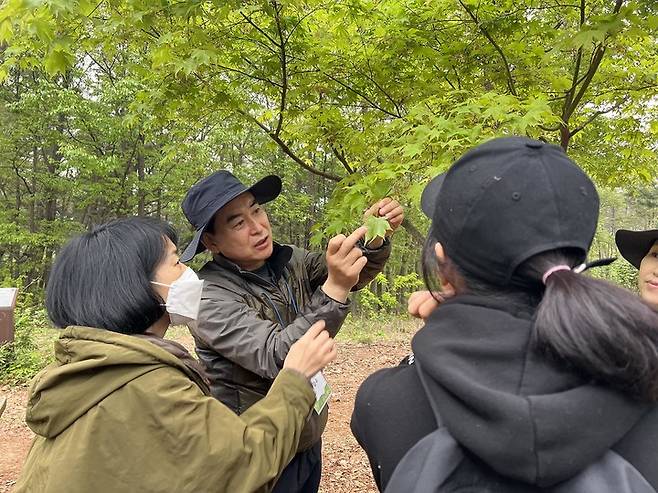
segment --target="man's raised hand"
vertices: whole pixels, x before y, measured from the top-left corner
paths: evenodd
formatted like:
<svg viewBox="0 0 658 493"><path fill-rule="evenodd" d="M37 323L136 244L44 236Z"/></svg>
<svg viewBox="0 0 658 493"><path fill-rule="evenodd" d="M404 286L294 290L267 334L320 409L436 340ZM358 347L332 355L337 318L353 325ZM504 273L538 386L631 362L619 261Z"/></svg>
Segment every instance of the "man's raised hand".
<svg viewBox="0 0 658 493"><path fill-rule="evenodd" d="M356 245L359 240L364 237L367 230L366 226L361 226L348 236L341 234L334 237L329 241L326 253L326 259L328 270L328 277L322 288L325 293L333 299L344 303L351 289L358 281L360 273L363 268L367 263L367 258L363 256L363 252Z"/></svg>
<svg viewBox="0 0 658 493"><path fill-rule="evenodd" d="M369 216L382 217L388 221L390 227L385 236L391 236L399 227L403 221L404 217L404 211L399 202L388 197L387 197L372 205L364 214L363 219L365 222ZM376 238L367 245L370 248L379 248L383 243L383 238Z"/></svg>

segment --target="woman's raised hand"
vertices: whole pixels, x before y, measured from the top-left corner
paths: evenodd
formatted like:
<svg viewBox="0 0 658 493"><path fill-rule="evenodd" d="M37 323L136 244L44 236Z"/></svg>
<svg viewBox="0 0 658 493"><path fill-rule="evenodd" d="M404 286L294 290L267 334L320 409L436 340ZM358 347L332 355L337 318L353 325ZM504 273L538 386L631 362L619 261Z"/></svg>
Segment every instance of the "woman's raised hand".
<svg viewBox="0 0 658 493"><path fill-rule="evenodd" d="M443 302L448 298L455 294L452 292L445 292L441 293L435 292L426 291L418 291L411 294L408 301L408 313L416 318L427 319L434 310Z"/></svg>

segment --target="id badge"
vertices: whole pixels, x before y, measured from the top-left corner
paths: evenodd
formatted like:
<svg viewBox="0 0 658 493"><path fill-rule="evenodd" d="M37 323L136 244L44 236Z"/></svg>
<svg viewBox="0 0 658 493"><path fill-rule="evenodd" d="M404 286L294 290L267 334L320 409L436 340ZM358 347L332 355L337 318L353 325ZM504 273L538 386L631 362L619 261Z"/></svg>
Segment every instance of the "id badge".
<svg viewBox="0 0 658 493"><path fill-rule="evenodd" d="M316 398L314 408L317 414L321 414L322 411L326 405L331 395L332 391L331 387L327 382L322 372L319 372L310 379Z"/></svg>

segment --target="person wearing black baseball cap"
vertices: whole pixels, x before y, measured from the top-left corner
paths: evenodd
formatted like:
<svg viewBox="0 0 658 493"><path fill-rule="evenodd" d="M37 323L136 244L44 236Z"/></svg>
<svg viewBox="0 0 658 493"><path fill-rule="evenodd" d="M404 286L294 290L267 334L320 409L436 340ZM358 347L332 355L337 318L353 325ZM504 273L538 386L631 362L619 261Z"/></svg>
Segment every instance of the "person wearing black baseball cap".
<svg viewBox="0 0 658 493"><path fill-rule="evenodd" d="M185 262L206 249L214 255L198 273L204 284L197 325L192 331L196 345L196 351L210 379L212 394L240 415L266 395L292 344L300 338L315 321L322 320L331 336L335 336L349 311L348 292L366 286L382 269L391 252L390 241L379 239L365 247L362 240L367 228L359 228L349 235L338 235L330 240L325 254L314 253L289 245L281 245L273 241L269 218L262 205L279 196L282 186L279 176L269 175L248 188L228 171L218 171L201 180L190 189L183 201L182 209L197 232L180 259ZM299 439L298 452L277 482L273 492L317 492L321 475L321 436L327 421L327 407L320 406L311 416ZM387 217L392 231L399 227L405 215L397 202L387 198L375 204L369 213ZM319 376L315 384L321 394L325 381Z"/></svg>
<svg viewBox="0 0 658 493"><path fill-rule="evenodd" d="M413 313L426 316L425 324L412 339L413 354L396 367L382 370L367 378L358 391L351 423L352 431L369 458L377 485L388 493L443 491L599 493L658 492L658 470L655 466L658 433L658 314L632 292L583 274L585 269L612 262L611 258L590 263L585 260L597 227L599 200L593 182L559 147L523 137L493 139L469 151L444 174L432 180L423 193L422 209L432 220L423 255L423 272L429 292L409 305ZM436 290L445 294L438 309L426 309L427 296Z"/></svg>
<svg viewBox="0 0 658 493"><path fill-rule="evenodd" d="M641 231L636 231L621 229L616 232L615 239L618 248L622 256L630 263L639 270L638 279L638 286L640 295L644 300L658 310L658 229L654 229Z"/></svg>

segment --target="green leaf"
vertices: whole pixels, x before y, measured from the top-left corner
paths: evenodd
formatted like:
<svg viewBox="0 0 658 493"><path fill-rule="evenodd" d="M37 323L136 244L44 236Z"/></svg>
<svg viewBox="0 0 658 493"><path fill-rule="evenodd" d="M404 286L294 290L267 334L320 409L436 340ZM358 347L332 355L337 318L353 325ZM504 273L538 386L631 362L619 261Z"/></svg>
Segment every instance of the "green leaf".
<svg viewBox="0 0 658 493"><path fill-rule="evenodd" d="M572 40L572 44L577 47L584 46L597 42L601 42L604 40L607 33L605 30L595 29L584 29L574 36Z"/></svg>
<svg viewBox="0 0 658 493"><path fill-rule="evenodd" d="M658 15L650 15L647 20L647 24L649 28L653 30L658 29Z"/></svg>
<svg viewBox="0 0 658 493"><path fill-rule="evenodd" d="M34 34L38 37L41 42L46 43L50 43L55 37L55 31L53 22L49 19L45 17L41 16L39 17L35 17L32 21L28 26L28 31Z"/></svg>
<svg viewBox="0 0 658 493"><path fill-rule="evenodd" d="M45 59L45 65L46 72L51 75L65 72L66 70L72 63L73 56L60 48L55 48L49 52Z"/></svg>
<svg viewBox="0 0 658 493"><path fill-rule="evenodd" d="M377 238L384 238L387 231L391 229L389 224L385 217L379 217L372 215L366 219L365 224L367 231L365 239L365 244L369 243L373 240Z"/></svg>
<svg viewBox="0 0 658 493"><path fill-rule="evenodd" d="M13 34L13 31L11 21L7 19L0 23L0 43L4 43L10 40Z"/></svg>
<svg viewBox="0 0 658 493"><path fill-rule="evenodd" d="M154 50L151 55L152 65L153 68L157 68L166 65L174 59L174 57L170 47L167 45L163 45Z"/></svg>

